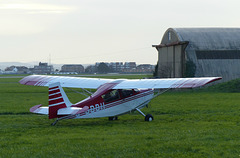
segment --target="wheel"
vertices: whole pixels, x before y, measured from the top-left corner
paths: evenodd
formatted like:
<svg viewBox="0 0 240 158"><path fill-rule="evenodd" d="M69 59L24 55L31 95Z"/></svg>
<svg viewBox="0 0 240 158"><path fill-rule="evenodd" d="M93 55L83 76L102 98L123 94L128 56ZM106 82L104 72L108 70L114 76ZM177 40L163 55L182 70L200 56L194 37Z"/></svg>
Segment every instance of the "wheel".
<svg viewBox="0 0 240 158"><path fill-rule="evenodd" d="M118 117L116 116L112 117L109 117L109 121L119 120L118 119Z"/></svg>
<svg viewBox="0 0 240 158"><path fill-rule="evenodd" d="M149 121L149 122L153 120L154 119L152 115L151 114L147 114L145 117L145 121Z"/></svg>

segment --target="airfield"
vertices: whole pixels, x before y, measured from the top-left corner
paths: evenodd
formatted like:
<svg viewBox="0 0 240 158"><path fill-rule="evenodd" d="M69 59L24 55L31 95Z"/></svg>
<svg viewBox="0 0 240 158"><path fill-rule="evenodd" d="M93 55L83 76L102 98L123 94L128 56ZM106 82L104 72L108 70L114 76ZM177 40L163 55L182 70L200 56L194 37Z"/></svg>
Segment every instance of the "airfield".
<svg viewBox="0 0 240 158"><path fill-rule="evenodd" d="M49 120L47 116L33 114L29 112L29 108L38 104L48 105L48 87L42 87L26 86L18 83L22 76L8 76L4 76L0 81L0 158L11 157L118 157L205 157L240 157L240 151L240 80L236 80L231 82L198 89L170 91L159 96L151 101L148 108L141 109L143 112L152 114L155 119L151 122L145 122L143 116L136 112L130 114L119 116L119 120L113 121L108 121L108 118L66 120L61 121L55 126L50 125L54 120ZM64 89L72 103L77 102L85 97L68 89ZM123 76L115 75L110 76L99 76L102 78L141 78L150 76L136 75L127 75Z"/></svg>

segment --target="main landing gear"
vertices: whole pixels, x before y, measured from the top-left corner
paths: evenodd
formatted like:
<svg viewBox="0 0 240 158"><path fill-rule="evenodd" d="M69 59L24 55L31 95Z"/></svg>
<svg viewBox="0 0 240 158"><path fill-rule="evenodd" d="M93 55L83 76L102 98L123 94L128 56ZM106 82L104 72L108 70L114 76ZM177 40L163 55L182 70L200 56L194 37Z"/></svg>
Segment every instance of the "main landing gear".
<svg viewBox="0 0 240 158"><path fill-rule="evenodd" d="M112 117L109 117L109 121L119 120L118 119L118 117L116 116Z"/></svg>
<svg viewBox="0 0 240 158"><path fill-rule="evenodd" d="M149 122L153 120L154 119L152 115L150 114L145 115L140 109L136 108L137 111L145 117L145 121L149 121Z"/></svg>
<svg viewBox="0 0 240 158"><path fill-rule="evenodd" d="M55 120L51 125L53 126L57 125L55 124L60 120L59 119Z"/></svg>

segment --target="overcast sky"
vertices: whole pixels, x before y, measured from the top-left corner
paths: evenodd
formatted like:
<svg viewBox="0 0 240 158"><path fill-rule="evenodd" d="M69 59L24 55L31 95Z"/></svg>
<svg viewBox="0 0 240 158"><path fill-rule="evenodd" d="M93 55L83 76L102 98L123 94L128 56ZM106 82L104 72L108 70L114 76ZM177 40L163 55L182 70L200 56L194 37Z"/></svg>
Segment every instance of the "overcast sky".
<svg viewBox="0 0 240 158"><path fill-rule="evenodd" d="M148 0L0 0L0 62L30 62L37 61L48 62L51 55L51 63L58 64L92 64L96 62L127 61L135 61L139 64L148 63L153 64L157 64L157 51L151 46L154 44L159 44L164 33L170 27L240 27L240 0Z"/></svg>

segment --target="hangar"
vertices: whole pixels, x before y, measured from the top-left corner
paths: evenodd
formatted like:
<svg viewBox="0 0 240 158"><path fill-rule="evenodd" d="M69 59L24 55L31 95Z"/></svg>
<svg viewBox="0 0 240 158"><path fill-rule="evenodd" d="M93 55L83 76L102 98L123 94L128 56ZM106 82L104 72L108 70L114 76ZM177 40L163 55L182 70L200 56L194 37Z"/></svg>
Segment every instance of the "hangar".
<svg viewBox="0 0 240 158"><path fill-rule="evenodd" d="M152 45L157 49L158 53L158 65L157 76L161 78L188 77L201 77L220 76L224 77L222 81L226 81L231 80L236 78L240 78L240 28L168 28L165 33L160 44L158 45Z"/></svg>

